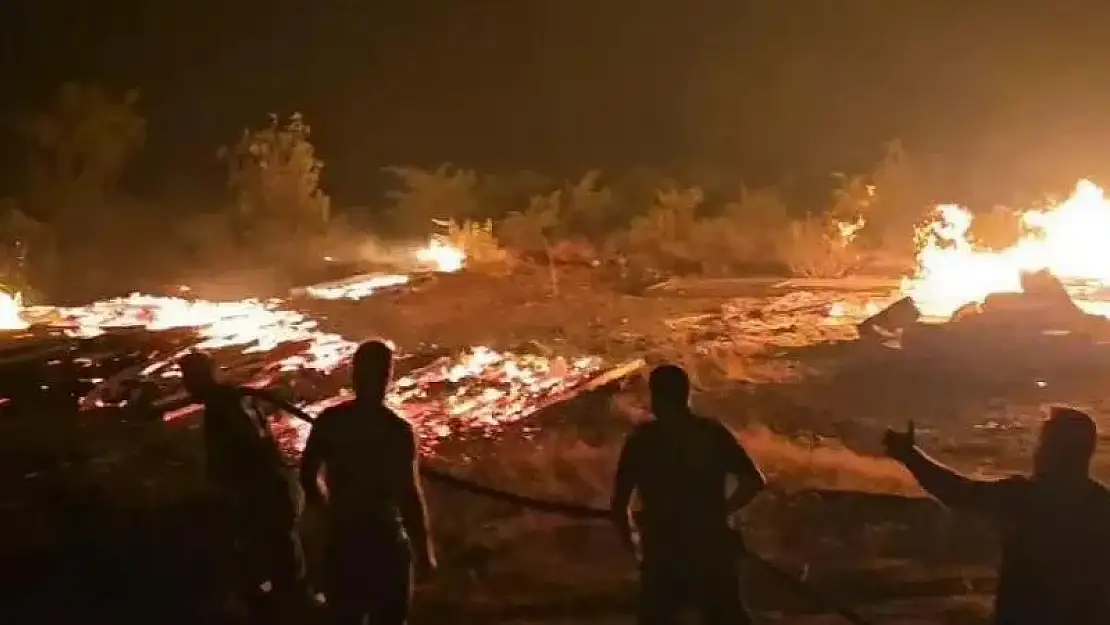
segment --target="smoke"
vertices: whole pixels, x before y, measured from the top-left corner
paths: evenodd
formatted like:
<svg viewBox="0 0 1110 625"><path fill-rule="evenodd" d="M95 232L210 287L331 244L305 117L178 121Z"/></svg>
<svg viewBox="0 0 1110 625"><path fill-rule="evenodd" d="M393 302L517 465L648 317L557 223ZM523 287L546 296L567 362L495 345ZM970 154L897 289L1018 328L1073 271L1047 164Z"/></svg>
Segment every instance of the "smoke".
<svg viewBox="0 0 1110 625"><path fill-rule="evenodd" d="M427 245L427 241L419 241L411 240L386 242L375 238L364 238L355 245L355 257L360 261L368 264L385 266L403 272L411 271L418 268L420 264L416 252Z"/></svg>

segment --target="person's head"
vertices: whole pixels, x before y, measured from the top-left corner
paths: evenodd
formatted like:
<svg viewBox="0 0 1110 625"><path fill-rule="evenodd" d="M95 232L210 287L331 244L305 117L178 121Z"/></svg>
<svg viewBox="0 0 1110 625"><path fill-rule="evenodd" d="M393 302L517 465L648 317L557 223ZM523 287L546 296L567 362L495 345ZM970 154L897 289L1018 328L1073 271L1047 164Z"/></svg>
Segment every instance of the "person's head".
<svg viewBox="0 0 1110 625"><path fill-rule="evenodd" d="M353 358L353 385L356 396L360 399L378 403L384 401L387 389L392 376L393 358L393 349L383 341L373 340L362 343L357 349Z"/></svg>
<svg viewBox="0 0 1110 625"><path fill-rule="evenodd" d="M681 367L670 364L664 364L654 368L649 375L649 387L653 412L657 418L677 414L684 414L688 408L690 389L690 380L687 374Z"/></svg>
<svg viewBox="0 0 1110 625"><path fill-rule="evenodd" d="M1048 416L1043 425L1034 458L1034 472L1036 476L1059 477L1087 477L1097 442L1097 429L1094 421L1087 413L1074 408L1062 406L1054 406L1049 408Z"/></svg>
<svg viewBox="0 0 1110 625"><path fill-rule="evenodd" d="M186 391L194 398L202 397L217 385L215 364L209 355L198 352L191 352L180 359L178 363L182 373L183 381Z"/></svg>

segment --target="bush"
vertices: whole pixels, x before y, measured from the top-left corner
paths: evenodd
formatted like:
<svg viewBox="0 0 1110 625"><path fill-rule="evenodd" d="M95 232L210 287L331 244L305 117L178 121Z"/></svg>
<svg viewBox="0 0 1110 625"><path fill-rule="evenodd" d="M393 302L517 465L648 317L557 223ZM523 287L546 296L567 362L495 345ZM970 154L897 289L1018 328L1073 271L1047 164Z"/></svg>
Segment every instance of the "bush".
<svg viewBox="0 0 1110 625"><path fill-rule="evenodd" d="M828 216L811 216L791 223L780 253L792 275L807 277L832 278L844 277L858 266L860 257L857 247L853 244L851 228L855 225L847 225Z"/></svg>
<svg viewBox="0 0 1110 625"><path fill-rule="evenodd" d="M560 213L562 202L562 191L555 191L548 195L534 196L530 199L528 208L523 211L512 212L502 221L498 229L499 239L525 257L548 259L553 233L560 224Z"/></svg>
<svg viewBox="0 0 1110 625"><path fill-rule="evenodd" d="M693 247L693 236L697 226L697 210L705 198L699 188L678 189L672 188L657 192L654 206L643 216L633 219L627 233L619 238L617 248L623 248L633 265L647 266L668 271L687 271L698 264L698 256Z"/></svg>
<svg viewBox="0 0 1110 625"><path fill-rule="evenodd" d="M692 249L697 253L701 271L710 275L726 275L740 271L776 269L782 265L780 254L783 236L790 224L787 208L773 189L763 189L751 191L743 189L739 201L729 202L720 216L703 219L696 224L692 234Z"/></svg>
<svg viewBox="0 0 1110 625"><path fill-rule="evenodd" d="M408 237L421 237L425 235L429 222L435 220L456 220L463 221L475 218L479 212L478 176L474 171L458 169L449 164L445 164L432 171L411 167L387 167L383 171L394 176L401 184L402 188L388 192L390 221L396 234Z"/></svg>

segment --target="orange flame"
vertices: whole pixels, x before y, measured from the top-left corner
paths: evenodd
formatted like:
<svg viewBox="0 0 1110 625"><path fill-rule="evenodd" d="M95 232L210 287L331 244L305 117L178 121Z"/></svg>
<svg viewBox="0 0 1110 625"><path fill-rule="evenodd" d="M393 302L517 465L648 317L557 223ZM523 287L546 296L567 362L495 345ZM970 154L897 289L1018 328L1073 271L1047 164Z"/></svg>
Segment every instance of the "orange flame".
<svg viewBox="0 0 1110 625"><path fill-rule="evenodd" d="M18 330L27 328L29 325L23 316L22 296L19 292L13 295L6 292L0 291L0 330Z"/></svg>
<svg viewBox="0 0 1110 625"><path fill-rule="evenodd" d="M966 209L952 205L938 206L936 219L918 232L921 246L917 256L917 272L902 282L902 292L911 297L925 316L948 317L964 304L982 301L990 293L1021 292L1020 276L1023 271L1047 270L1065 281L1110 286L1110 205L1102 189L1090 181L1082 180L1068 199L1051 209L1026 211L1020 215L1022 235L1017 243L1003 250L986 250L970 242L967 236L973 218ZM1077 300L1078 305L1095 313L1102 307L1096 302Z"/></svg>

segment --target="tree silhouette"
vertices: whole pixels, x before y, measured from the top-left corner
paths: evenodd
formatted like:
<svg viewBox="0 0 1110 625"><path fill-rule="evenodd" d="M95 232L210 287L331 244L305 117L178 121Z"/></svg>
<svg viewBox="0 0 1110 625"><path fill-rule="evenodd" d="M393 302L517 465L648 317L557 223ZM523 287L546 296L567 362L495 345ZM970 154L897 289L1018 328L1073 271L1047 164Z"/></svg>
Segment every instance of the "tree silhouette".
<svg viewBox="0 0 1110 625"><path fill-rule="evenodd" d="M59 88L46 109L24 120L21 129L31 148L32 202L55 223L62 219L84 221L91 209L101 206L114 192L128 164L144 144L146 137L146 121L136 110L140 92L133 89L116 96L97 86L68 83Z"/></svg>
<svg viewBox="0 0 1110 625"><path fill-rule="evenodd" d="M241 227L254 231L276 229L281 232L303 234L318 232L327 226L331 216L330 197L320 189L320 178L323 162L316 157L314 145L310 141L311 129L300 113L294 113L283 125L277 115L271 115L267 126L259 130L245 129L236 144L219 149L217 156L227 164L228 182L234 196L235 214Z"/></svg>
<svg viewBox="0 0 1110 625"><path fill-rule="evenodd" d="M479 206L478 192L479 178L474 171L458 169L449 164L445 164L431 171L413 167L386 167L383 171L392 175L401 183L402 188L388 192L386 197L391 203L391 215L393 223L399 234L410 236L424 236L432 226L434 220L452 219L463 221L478 216Z"/></svg>

